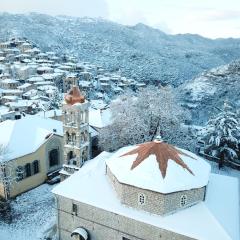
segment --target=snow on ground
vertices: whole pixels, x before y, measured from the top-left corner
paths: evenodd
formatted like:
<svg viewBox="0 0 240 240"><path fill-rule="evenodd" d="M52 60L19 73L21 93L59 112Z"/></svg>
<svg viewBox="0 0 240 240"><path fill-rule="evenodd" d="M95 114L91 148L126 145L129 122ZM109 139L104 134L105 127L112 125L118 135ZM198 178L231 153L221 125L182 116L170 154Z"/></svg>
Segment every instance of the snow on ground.
<svg viewBox="0 0 240 240"><path fill-rule="evenodd" d="M56 229L56 225L55 225L57 221L56 216L57 212L55 206L55 202L54 197L51 191L53 187L46 184L40 186L17 197L12 204L14 213L13 217L13 221L10 225L3 223L0 219L0 240L16 240L14 239L22 240L41 240L45 239L54 235Z"/></svg>
<svg viewBox="0 0 240 240"><path fill-rule="evenodd" d="M224 167L220 169L218 168L218 164L214 162L210 161L208 161L211 165L212 172L217 174L229 176L236 177L238 179L239 195L239 207L240 205L240 171L227 167L224 166Z"/></svg>
<svg viewBox="0 0 240 240"><path fill-rule="evenodd" d="M239 185L238 183L239 189L239 197L240 195L240 171L227 167L224 166L224 167L220 169L218 168L218 164L214 162L210 161L207 162L209 162L211 166L211 170L212 172L217 174L229 176L236 177L238 179ZM239 207L240 205L240 196L239 198Z"/></svg>

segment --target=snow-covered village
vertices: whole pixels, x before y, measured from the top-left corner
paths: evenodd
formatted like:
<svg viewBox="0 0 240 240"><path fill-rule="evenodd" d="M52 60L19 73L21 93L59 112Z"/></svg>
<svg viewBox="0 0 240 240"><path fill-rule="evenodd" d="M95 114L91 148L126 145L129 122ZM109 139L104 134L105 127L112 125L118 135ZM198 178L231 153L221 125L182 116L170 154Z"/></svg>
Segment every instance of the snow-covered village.
<svg viewBox="0 0 240 240"><path fill-rule="evenodd" d="M184 0L180 3L175 0L170 0L168 4L163 1L147 0L117 1L103 0L34 0L20 0L2 0L0 4L0 240L202 240L240 240L240 37L239 33L240 15L240 3L234 0L229 4L213 0L197 3Z"/></svg>

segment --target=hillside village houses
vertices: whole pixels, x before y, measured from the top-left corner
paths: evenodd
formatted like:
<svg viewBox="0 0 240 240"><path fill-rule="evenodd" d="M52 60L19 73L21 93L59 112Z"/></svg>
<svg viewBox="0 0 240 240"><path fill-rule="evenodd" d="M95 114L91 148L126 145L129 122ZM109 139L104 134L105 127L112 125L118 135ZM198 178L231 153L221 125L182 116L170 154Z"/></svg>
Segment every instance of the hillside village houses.
<svg viewBox="0 0 240 240"><path fill-rule="evenodd" d="M2 58L0 64L0 104L9 108L9 112L18 111L29 114L35 114L41 111L47 111L49 107L48 103L56 90L57 88L61 92L67 92L73 84L79 85L81 89L85 91L86 98L93 100L99 100L108 101L115 95L123 92L127 88L135 89L139 87L145 87L144 83L140 86L135 80L126 78L119 75L119 73L109 73L102 68L91 64L78 62L75 57L64 55L61 56L53 52L43 52L32 43L25 39L13 38L8 41L0 42L0 55Z"/></svg>
<svg viewBox="0 0 240 240"><path fill-rule="evenodd" d="M14 177L18 178L18 172L19 166L23 172L22 175L23 180L17 181L16 184L12 184L9 196L14 197L21 193L39 185L45 181L47 176L56 170L50 167L46 155L49 158L46 148L48 144L44 140L44 136L39 143L38 135L39 128L42 129L41 124L39 126L35 125L43 122L50 126L53 121L50 119L61 121L59 127L63 127L63 123L66 119L62 113L61 102L58 102L60 109L54 109L51 105L51 101L54 101L55 92L58 90L58 96L62 92L66 92L74 85L79 85L82 81L89 82L93 89L85 89L85 96L90 100L87 106L89 113L89 119L90 125L85 126L85 139L88 139L89 145L87 151L87 160L92 156L92 148L97 149L97 141L99 133L99 129L109 124L111 116L106 103L104 97L111 96L116 93L111 89L107 92L99 87L99 79L105 75L112 76L101 68L87 63L78 63L76 58L64 55L60 56L52 52L42 52L32 43L25 39L20 39L16 38L0 44L0 54L5 58L1 60L0 69L0 128L2 133L6 127L9 131L9 138L0 133L0 144L5 146L12 153L12 139L21 139L20 134L24 133L28 134L28 125L32 120L37 122L31 124L33 136L29 136L40 144L38 149L31 149L20 156L13 156L6 158L11 162ZM63 163L67 161L64 159L63 142L63 134L53 132L55 128L47 129L46 137L50 132L60 140L62 145L58 147L59 151L58 155L59 159L56 168L59 171ZM39 172L37 176L33 176L34 168L32 164L35 160L39 160ZM29 177L29 171L24 166L30 163L31 177ZM23 144L32 142L28 140L24 142L19 140L19 148ZM118 81L114 80L116 86L122 82L120 75ZM1 196L4 197L4 187L2 183L2 192ZM21 131L16 131L20 126L25 128ZM35 120L32 115L38 116ZM29 114L32 118L28 118Z"/></svg>

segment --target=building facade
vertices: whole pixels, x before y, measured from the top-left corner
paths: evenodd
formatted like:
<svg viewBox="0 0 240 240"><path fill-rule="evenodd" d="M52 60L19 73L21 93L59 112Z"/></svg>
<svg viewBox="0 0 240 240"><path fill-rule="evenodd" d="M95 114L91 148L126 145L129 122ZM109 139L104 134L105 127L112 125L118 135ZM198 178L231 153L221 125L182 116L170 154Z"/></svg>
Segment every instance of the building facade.
<svg viewBox="0 0 240 240"><path fill-rule="evenodd" d="M45 182L47 179L47 175L55 171L59 171L61 169L63 162L63 150L62 123L58 121L32 116L18 120L10 120L0 123L0 131L3 133L4 137L0 137L0 146L5 146L5 153L0 156L1 161L0 165L1 169L0 188L0 197L5 198L13 198L20 194L38 186Z"/></svg>

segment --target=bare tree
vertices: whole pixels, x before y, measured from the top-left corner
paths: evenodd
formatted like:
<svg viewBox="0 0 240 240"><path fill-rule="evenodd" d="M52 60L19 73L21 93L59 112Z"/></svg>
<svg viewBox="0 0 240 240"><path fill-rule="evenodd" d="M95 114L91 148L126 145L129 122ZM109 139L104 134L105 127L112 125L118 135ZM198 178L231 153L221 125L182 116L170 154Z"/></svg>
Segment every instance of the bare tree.
<svg viewBox="0 0 240 240"><path fill-rule="evenodd" d="M190 114L184 111L177 102L173 89L170 87L163 87L159 88L151 86L141 90L135 95L130 92L121 96L110 105L113 118L113 124L105 128L100 131L100 147L105 150L112 151L124 146L150 141L155 137L160 134L166 142L190 149L193 142L187 131L183 126L186 120L190 119Z"/></svg>
<svg viewBox="0 0 240 240"><path fill-rule="evenodd" d="M0 145L0 186L4 195L2 199L0 197L0 214L1 212L6 215L5 216L8 221L11 221L11 211L10 198L10 194L11 188L13 184L16 180L15 176L14 171L13 172L14 167L13 163L7 159L9 152L6 146Z"/></svg>

